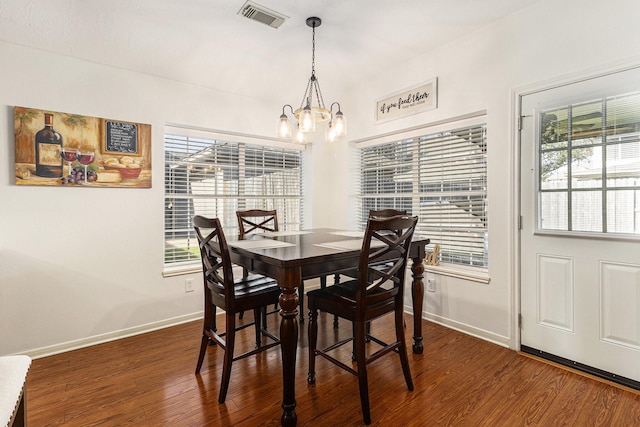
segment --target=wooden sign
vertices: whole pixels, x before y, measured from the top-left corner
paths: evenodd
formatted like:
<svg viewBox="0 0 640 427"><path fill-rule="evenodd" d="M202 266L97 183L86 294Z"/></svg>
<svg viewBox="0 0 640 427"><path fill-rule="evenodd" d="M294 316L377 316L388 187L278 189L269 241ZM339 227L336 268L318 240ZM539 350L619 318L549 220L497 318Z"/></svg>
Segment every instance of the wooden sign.
<svg viewBox="0 0 640 427"><path fill-rule="evenodd" d="M377 124L392 120L402 118L414 114L437 108L437 78L434 78L418 86L413 87L383 98L376 103L375 122Z"/></svg>

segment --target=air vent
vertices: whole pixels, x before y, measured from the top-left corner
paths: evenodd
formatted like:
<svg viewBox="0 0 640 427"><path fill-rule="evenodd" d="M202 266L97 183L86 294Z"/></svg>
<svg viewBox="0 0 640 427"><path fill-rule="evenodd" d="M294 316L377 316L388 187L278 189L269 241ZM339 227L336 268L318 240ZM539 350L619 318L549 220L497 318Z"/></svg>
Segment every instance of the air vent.
<svg viewBox="0 0 640 427"><path fill-rule="evenodd" d="M248 0L241 8L238 13L243 16L250 19L267 25L273 28L277 28L284 23L284 21L289 17L269 9L250 0Z"/></svg>

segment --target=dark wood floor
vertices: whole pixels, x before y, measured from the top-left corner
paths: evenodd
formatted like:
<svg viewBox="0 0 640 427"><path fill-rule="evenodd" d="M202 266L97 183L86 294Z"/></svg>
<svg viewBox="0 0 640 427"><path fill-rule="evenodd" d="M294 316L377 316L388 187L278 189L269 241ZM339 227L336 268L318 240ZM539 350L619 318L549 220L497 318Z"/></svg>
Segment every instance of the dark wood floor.
<svg viewBox="0 0 640 427"><path fill-rule="evenodd" d="M28 380L27 397L28 425L32 427L56 425L81 426L276 426L280 424L282 388L279 347L235 363L226 404L217 403L222 352L218 347L210 347L200 376L195 376L194 371L200 340L201 322L193 322L166 329L33 361ZM397 356L388 355L370 365L369 375L373 426L640 426L640 394L601 382L531 358L501 347L423 320L425 350L422 355L409 354L415 389L412 393L406 389ZM356 378L321 359L317 360L317 384L307 385L307 350L306 327L301 325L296 384L298 426L358 426L362 423ZM336 332L321 312L319 336L345 336L351 327L343 323ZM373 324L373 330L381 336L390 336L392 331L383 318ZM248 339L239 338L239 346L251 345L251 329L245 330ZM277 316L270 316L274 331ZM409 326L406 330L408 341L413 330ZM344 356L349 360L349 352L345 349Z"/></svg>

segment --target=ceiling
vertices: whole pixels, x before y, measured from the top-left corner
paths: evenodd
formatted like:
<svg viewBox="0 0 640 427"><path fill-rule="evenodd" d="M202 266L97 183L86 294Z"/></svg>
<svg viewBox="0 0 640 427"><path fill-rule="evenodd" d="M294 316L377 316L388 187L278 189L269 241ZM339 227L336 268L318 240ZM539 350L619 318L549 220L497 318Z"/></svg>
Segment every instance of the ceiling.
<svg viewBox="0 0 640 427"><path fill-rule="evenodd" d="M306 25L306 17L319 16L323 23L316 31L316 74L327 103L339 97L340 93L368 76L379 73L528 6L537 0L256 0L259 4L289 17L278 30L237 14L246 0L0 0L0 39L94 62L276 102L300 104L311 70L311 28Z"/></svg>

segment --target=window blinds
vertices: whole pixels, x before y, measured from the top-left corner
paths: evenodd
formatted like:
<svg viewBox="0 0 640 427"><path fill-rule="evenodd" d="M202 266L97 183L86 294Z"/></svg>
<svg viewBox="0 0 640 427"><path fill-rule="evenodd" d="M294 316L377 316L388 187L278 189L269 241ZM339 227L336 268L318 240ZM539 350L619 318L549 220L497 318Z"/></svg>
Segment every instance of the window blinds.
<svg viewBox="0 0 640 427"><path fill-rule="evenodd" d="M165 217L165 265L200 260L197 241L192 224L193 215L200 215L219 218L227 235L238 234L236 211L251 209L277 209L279 226L283 230L299 230L301 211L301 152L296 150L174 134L165 134Z"/></svg>
<svg viewBox="0 0 640 427"><path fill-rule="evenodd" d="M419 217L419 224L416 232L431 239L432 245L440 244L440 262L483 268L488 268L487 182L487 157L486 124L478 124L361 148L361 187L359 216L363 228L370 210L392 208L406 211Z"/></svg>

